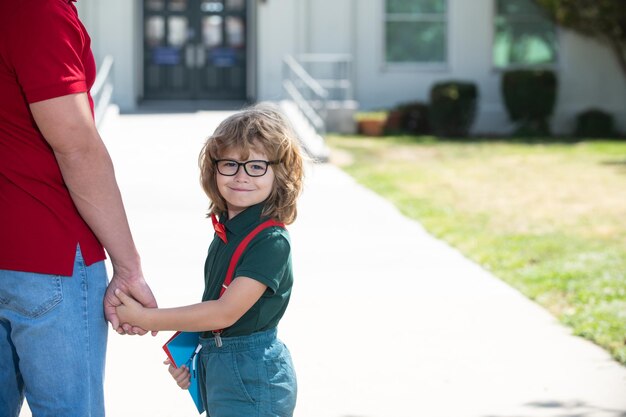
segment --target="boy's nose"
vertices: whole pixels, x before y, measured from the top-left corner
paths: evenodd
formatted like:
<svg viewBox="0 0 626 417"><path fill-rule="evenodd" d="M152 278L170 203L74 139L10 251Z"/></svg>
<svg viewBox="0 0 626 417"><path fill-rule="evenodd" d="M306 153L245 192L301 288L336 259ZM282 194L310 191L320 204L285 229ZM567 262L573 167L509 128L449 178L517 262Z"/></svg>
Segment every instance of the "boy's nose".
<svg viewBox="0 0 626 417"><path fill-rule="evenodd" d="M248 174L246 172L244 168L244 166L240 166L234 178L235 180L239 181L246 180L246 181L250 178Z"/></svg>

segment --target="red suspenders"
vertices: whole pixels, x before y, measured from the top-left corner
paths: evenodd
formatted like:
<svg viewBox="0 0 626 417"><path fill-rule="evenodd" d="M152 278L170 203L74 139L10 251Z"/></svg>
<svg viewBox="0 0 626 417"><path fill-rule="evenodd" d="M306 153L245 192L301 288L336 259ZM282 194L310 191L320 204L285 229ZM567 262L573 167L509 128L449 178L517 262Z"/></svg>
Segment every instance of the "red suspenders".
<svg viewBox="0 0 626 417"><path fill-rule="evenodd" d="M284 223L269 219L260 224L254 229L240 242L232 256L221 288L219 297L222 296L232 281L235 269L240 258L248 245L256 235L265 229L274 226L285 228ZM216 346L221 347L222 343L220 335L223 329L212 331L215 338Z"/></svg>

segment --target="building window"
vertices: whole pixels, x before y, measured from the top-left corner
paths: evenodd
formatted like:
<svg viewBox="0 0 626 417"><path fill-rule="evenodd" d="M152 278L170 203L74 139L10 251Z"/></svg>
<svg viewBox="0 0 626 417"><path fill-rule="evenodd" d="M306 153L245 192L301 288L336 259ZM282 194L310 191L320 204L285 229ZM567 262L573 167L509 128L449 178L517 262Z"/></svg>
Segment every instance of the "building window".
<svg viewBox="0 0 626 417"><path fill-rule="evenodd" d="M385 54L386 62L391 64L402 63L446 63L447 28L446 13L446 0L385 0Z"/></svg>
<svg viewBox="0 0 626 417"><path fill-rule="evenodd" d="M543 14L541 9L531 0L496 0L495 31L493 53L494 65L499 68L549 65L556 63L557 56L556 26Z"/></svg>

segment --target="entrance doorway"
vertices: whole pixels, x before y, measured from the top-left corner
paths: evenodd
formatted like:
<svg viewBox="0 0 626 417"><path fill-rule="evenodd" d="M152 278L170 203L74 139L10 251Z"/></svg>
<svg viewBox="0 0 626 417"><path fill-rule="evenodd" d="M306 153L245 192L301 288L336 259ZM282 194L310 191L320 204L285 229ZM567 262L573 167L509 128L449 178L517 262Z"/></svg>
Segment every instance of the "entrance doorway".
<svg viewBox="0 0 626 417"><path fill-rule="evenodd" d="M144 0L144 99L169 99L246 100L246 61L247 43L246 0Z"/></svg>

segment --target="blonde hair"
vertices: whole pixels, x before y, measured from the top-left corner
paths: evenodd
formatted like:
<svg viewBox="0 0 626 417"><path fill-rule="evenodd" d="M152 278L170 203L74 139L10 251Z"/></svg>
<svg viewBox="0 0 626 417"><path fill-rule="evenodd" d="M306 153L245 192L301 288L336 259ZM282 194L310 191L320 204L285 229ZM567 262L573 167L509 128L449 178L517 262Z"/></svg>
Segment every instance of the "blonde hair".
<svg viewBox="0 0 626 417"><path fill-rule="evenodd" d="M211 201L208 214L221 214L227 211L226 202L219 192L216 181L217 170L214 161L230 150L240 151L242 159L248 159L251 150L264 152L270 161L280 162L272 166L275 176L272 190L264 205L262 216L272 218L287 224L293 223L297 215L296 201L302 190L304 173L302 156L297 138L285 116L273 105L261 103L243 110L225 119L207 140L200 153L199 160L201 185Z"/></svg>

